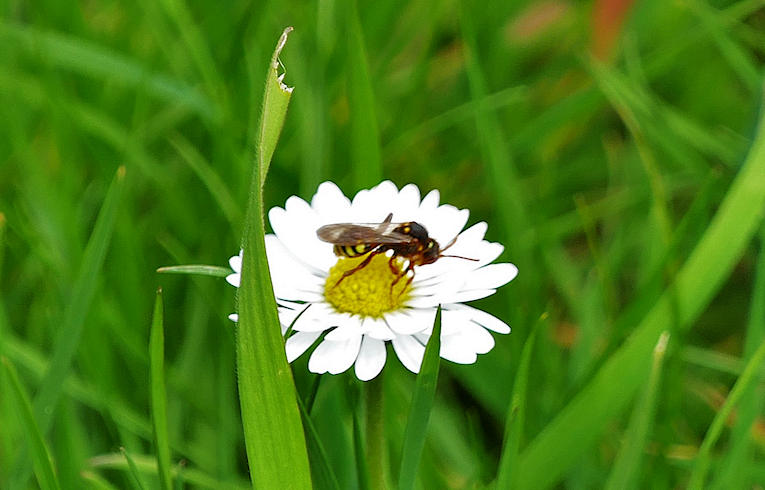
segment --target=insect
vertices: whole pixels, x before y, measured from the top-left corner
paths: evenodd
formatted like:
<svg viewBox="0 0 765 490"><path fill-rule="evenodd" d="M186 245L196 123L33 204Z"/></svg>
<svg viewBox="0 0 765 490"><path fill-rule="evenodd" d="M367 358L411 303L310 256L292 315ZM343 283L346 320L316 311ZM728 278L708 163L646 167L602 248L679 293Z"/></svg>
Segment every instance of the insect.
<svg viewBox="0 0 765 490"><path fill-rule="evenodd" d="M317 236L322 240L334 245L334 252L336 256L355 257L368 256L354 268L345 272L333 287L337 287L344 279L367 266L374 256L389 251L393 252L388 263L389 267L396 278L391 285L391 290L399 280L411 271L412 273L407 282L407 286L414 280L414 267L433 263L442 257L453 257L476 261L477 259L451 255L444 255L443 252L455 243L457 236L442 250L436 240L429 237L427 230L417 222L392 223L392 213L390 213L383 222L359 224L347 223L331 224L320 227L317 231ZM408 266L402 271L393 263L397 257L408 259Z"/></svg>

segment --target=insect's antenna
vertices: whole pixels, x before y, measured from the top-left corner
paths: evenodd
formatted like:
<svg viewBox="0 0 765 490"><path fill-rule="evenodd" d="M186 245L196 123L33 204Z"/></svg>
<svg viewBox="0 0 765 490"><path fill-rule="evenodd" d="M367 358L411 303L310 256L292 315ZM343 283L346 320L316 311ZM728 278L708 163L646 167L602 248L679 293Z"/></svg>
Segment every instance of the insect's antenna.
<svg viewBox="0 0 765 490"><path fill-rule="evenodd" d="M456 241L459 236L459 234L457 234L445 247L441 249L441 253L442 252L446 250L456 243ZM443 257L445 255L439 255Z"/></svg>
<svg viewBox="0 0 765 490"><path fill-rule="evenodd" d="M454 258L458 258L473 261L479 261L479 259L471 258L462 256L452 255L444 255L443 254L439 255L440 258L447 257Z"/></svg>

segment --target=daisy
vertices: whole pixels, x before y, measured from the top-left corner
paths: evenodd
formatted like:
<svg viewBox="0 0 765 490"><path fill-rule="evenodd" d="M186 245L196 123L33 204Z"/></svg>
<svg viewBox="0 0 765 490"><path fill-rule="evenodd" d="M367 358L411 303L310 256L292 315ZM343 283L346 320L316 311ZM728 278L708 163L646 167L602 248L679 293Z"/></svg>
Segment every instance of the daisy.
<svg viewBox="0 0 765 490"><path fill-rule="evenodd" d="M386 344L390 342L397 357L406 368L415 373L420 369L426 345L430 337L438 305L442 307L441 357L454 363L471 364L477 360L477 355L489 352L496 343L490 331L507 335L511 328L494 316L464 303L489 296L517 275L517 268L511 263L492 263L503 251L502 245L484 240L487 224L480 222L463 231L470 212L447 204L439 205L439 193L435 189L421 199L418 187L410 183L399 190L392 182L386 181L371 189L361 191L350 201L333 182L322 183L309 203L296 196L289 197L284 208L271 208L268 217L274 233L266 236L266 248L283 334L292 325L292 334L286 341L286 356L291 363L318 342L309 359L308 369L315 373L341 374L353 366L359 380L370 380L380 373L386 361ZM343 246L334 247L317 236L317 230L326 225L345 223L378 223L366 226L373 230L391 229L409 221L420 224L442 249L436 262L411 267L406 257L389 251ZM228 261L234 272L226 278L231 285L240 286L241 253Z"/></svg>

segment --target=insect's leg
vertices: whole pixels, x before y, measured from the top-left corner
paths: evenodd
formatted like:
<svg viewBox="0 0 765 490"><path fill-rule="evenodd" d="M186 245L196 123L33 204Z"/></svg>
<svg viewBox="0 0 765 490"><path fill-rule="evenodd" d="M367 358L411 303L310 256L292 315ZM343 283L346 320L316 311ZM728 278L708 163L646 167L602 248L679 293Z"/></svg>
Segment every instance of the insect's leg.
<svg viewBox="0 0 765 490"><path fill-rule="evenodd" d="M396 259L396 255L394 253L390 258L388 262L389 267L391 271L394 275L399 275L400 273L399 269L394 265L394 260Z"/></svg>
<svg viewBox="0 0 765 490"><path fill-rule="evenodd" d="M368 265L374 256L380 253L379 249L373 249L364 260L358 265L352 269L345 272L339 280L334 284L333 288L338 286L345 278L362 269Z"/></svg>
<svg viewBox="0 0 765 490"><path fill-rule="evenodd" d="M403 277L410 271L414 272L414 264L410 261L408 266L404 271L399 273L397 270L394 270L394 274L397 276L396 278L391 285L391 289L396 285L399 280ZM408 286L411 282L412 278L410 278L407 284Z"/></svg>

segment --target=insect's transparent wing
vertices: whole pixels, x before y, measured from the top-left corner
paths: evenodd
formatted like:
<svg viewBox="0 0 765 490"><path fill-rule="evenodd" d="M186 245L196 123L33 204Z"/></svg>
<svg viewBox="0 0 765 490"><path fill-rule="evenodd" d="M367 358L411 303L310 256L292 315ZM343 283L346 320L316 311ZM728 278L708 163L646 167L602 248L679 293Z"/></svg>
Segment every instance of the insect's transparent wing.
<svg viewBox="0 0 765 490"><path fill-rule="evenodd" d="M337 245L356 245L362 243L376 244L393 243L410 243L413 239L411 236L395 232L394 229L401 225L392 223L372 223L364 224L338 223L323 226L317 230L317 236L323 241Z"/></svg>

